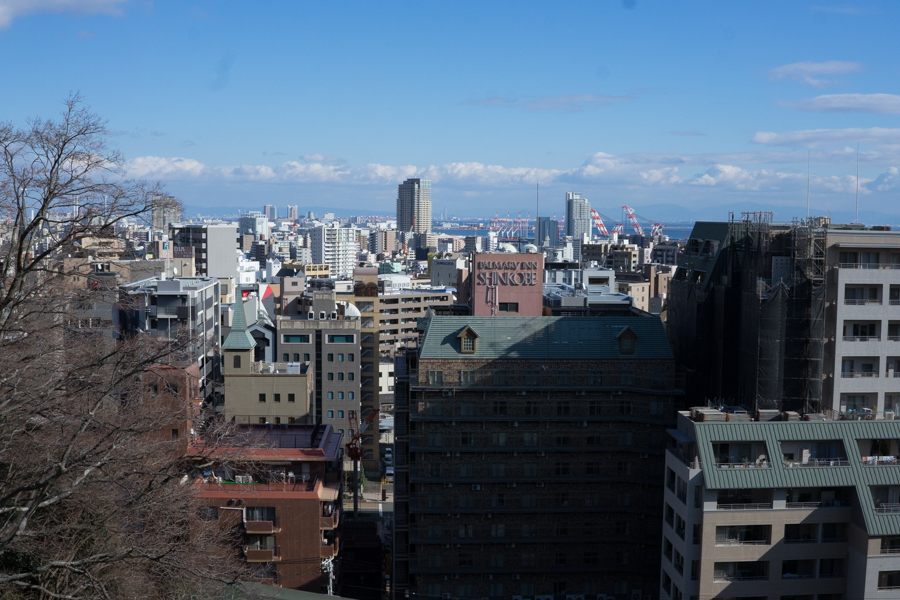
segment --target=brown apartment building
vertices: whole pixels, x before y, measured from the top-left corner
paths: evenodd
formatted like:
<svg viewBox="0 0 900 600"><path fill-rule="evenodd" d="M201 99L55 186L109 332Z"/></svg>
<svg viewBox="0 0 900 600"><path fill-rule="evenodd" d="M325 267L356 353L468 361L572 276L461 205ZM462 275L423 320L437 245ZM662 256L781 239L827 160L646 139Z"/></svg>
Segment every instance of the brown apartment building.
<svg viewBox="0 0 900 600"><path fill-rule="evenodd" d="M674 401L683 388L660 320L649 317L513 317L437 316L419 321L423 340L396 361L394 597L524 599L607 595L626 598L658 596L663 464L666 428L673 423Z"/></svg>

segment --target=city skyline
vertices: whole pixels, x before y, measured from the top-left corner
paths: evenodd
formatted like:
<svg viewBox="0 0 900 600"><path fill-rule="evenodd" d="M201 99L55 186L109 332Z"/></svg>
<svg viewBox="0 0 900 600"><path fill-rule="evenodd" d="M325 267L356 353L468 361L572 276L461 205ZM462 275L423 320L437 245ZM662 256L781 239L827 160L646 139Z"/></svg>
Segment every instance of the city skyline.
<svg viewBox="0 0 900 600"><path fill-rule="evenodd" d="M859 144L860 210L898 216L896 198L900 177L900 101L890 26L900 9L890 3L727 6L709 3L684 7L632 1L553 7L533 4L518 12L492 4L475 7L360 7L340 15L330 6L280 4L251 12L234 3L146 4L121 0L94 0L75 10L61 2L0 2L0 45L8 55L37 37L43 48L3 67L7 79L31 82L1 91L5 119L19 123L34 115L54 115L69 92L77 89L96 112L106 115L129 176L160 180L189 207L215 209L272 203L392 212L397 185L410 176L434 181L434 211L473 216L532 209L536 182L561 214L565 191L578 190L597 206L673 204L694 212L725 204L786 206L784 218L805 214L809 160L811 213L855 211L856 153ZM411 125L428 128L428 136L396 136ZM399 27L411 33L402 40L384 33ZM398 94L399 77L418 79ZM28 74L46 72L40 83ZM158 41L146 52L146 39Z"/></svg>

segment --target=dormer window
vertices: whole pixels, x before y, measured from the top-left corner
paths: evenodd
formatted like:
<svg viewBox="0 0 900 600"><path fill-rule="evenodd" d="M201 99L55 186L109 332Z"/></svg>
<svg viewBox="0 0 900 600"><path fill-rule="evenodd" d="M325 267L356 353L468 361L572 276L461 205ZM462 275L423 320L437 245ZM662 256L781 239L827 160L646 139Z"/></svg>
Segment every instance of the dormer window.
<svg viewBox="0 0 900 600"><path fill-rule="evenodd" d="M629 327L627 327L617 335L620 354L634 354L635 350L637 337L633 330Z"/></svg>
<svg viewBox="0 0 900 600"><path fill-rule="evenodd" d="M474 354L476 351L476 341L479 336L472 328L467 326L458 336L460 340L460 352L466 354Z"/></svg>

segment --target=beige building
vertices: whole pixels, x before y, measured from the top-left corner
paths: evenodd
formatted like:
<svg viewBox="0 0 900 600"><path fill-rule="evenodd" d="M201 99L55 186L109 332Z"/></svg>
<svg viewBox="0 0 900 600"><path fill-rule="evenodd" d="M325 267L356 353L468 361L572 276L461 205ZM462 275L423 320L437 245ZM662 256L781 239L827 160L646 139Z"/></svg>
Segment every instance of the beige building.
<svg viewBox="0 0 900 600"><path fill-rule="evenodd" d="M223 345L224 359L225 401L225 415L227 420L243 424L289 424L310 422L315 382L311 376L309 362L266 363L253 361L253 352L256 342L247 330L243 310L235 310L231 330Z"/></svg>
<svg viewBox="0 0 900 600"><path fill-rule="evenodd" d="M883 420L829 421L819 415L807 421L781 419L795 414L761 410L761 417L779 420L753 422L745 412L727 414L710 408L679 412L666 458L666 471L661 586L661 599L730 598L829 600L900 599L900 480L898 473L900 422Z"/></svg>

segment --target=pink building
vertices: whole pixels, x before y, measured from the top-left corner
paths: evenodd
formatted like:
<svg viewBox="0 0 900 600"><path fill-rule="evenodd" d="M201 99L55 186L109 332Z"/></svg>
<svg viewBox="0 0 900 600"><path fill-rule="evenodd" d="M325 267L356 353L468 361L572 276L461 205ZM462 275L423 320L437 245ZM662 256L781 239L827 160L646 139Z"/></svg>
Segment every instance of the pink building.
<svg viewBox="0 0 900 600"><path fill-rule="evenodd" d="M472 262L472 269L469 277L473 315L478 316L541 316L543 303L543 272L544 260L543 255L536 254L484 253L476 253Z"/></svg>

